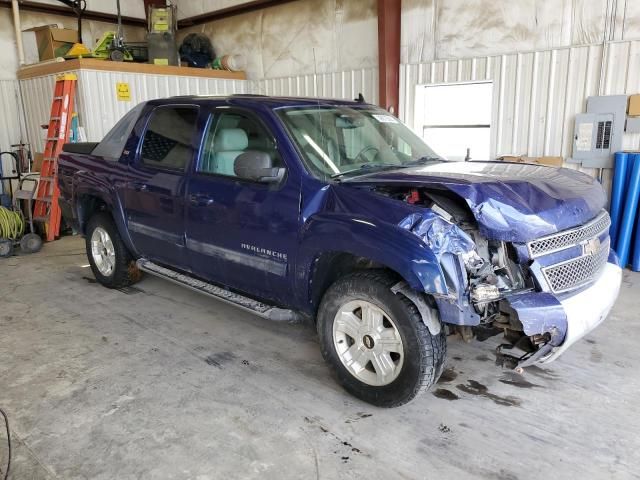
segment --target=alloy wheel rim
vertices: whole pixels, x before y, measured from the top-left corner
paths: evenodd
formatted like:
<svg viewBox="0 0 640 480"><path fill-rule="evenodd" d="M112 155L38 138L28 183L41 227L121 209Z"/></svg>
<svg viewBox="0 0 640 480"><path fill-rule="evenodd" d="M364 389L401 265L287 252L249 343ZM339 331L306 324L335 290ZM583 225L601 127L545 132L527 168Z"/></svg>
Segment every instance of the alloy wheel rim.
<svg viewBox="0 0 640 480"><path fill-rule="evenodd" d="M345 304L338 310L333 323L333 338L335 349L342 363L349 373L367 385L376 386L388 385L396 379L401 371L404 359L404 347L400 333L391 317L381 309L372 303L364 300L354 300Z"/></svg>
<svg viewBox="0 0 640 480"><path fill-rule="evenodd" d="M97 268L100 273L105 276L110 276L113 272L115 268L115 262L116 258L115 251L112 240L106 230L101 227L97 227L92 233L91 242L91 247L92 257Z"/></svg>

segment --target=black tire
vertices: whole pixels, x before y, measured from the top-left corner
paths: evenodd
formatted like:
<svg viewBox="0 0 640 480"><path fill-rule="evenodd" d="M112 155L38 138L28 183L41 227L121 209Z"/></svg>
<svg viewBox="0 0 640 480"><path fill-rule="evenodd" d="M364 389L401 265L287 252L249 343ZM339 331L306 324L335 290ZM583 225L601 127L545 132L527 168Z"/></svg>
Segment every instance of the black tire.
<svg viewBox="0 0 640 480"><path fill-rule="evenodd" d="M38 235L34 233L27 233L21 238L20 243L21 251L28 254L35 253L39 251L42 247L43 243L42 238Z"/></svg>
<svg viewBox="0 0 640 480"><path fill-rule="evenodd" d="M446 353L446 338L444 327L437 336L431 335L414 304L403 295L391 293L391 287L399 281L396 277L384 271L370 270L350 274L336 281L326 292L319 307L317 327L323 356L334 372L340 384L350 393L361 400L380 407L395 407L405 404L436 383L443 370ZM391 383L381 386L373 386L363 382L347 370L338 356L333 338L333 324L337 313L342 306L354 299L369 302L386 312L392 317L403 343L404 359L399 373Z"/></svg>
<svg viewBox="0 0 640 480"><path fill-rule="evenodd" d="M93 215L90 219L87 226L85 239L87 256L93 273L97 281L104 286L110 288L120 288L128 286L134 283L138 279L139 275L135 266L134 259L124 244L120 236L116 226L110 214L104 212L100 212ZM112 272L108 275L101 274L92 254L91 243L91 239L94 232L99 226L106 231L110 238L114 248L115 256L115 265Z"/></svg>
<svg viewBox="0 0 640 480"><path fill-rule="evenodd" d="M118 62L123 62L124 60L124 54L125 53L120 50L113 50L109 53L109 57L111 61Z"/></svg>

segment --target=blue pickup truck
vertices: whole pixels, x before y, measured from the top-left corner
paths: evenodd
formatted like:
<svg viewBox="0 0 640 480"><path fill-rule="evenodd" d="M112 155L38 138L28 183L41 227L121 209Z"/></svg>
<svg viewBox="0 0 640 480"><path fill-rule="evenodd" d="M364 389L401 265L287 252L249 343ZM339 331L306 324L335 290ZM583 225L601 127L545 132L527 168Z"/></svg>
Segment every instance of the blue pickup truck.
<svg viewBox="0 0 640 480"><path fill-rule="evenodd" d="M360 399L385 408L405 404L437 381L445 363L447 334L458 333L466 339L504 335L496 358L515 369L552 361L606 318L618 295L622 272L609 242L609 220L600 183L577 171L519 163L445 161L391 114L365 102L235 95L227 97L177 97L141 103L123 117L100 143L67 144L59 160L60 203L64 215L86 239L87 256L96 279L106 287L119 288L133 283L143 271L213 296L272 320L315 319L323 356L345 389Z"/></svg>

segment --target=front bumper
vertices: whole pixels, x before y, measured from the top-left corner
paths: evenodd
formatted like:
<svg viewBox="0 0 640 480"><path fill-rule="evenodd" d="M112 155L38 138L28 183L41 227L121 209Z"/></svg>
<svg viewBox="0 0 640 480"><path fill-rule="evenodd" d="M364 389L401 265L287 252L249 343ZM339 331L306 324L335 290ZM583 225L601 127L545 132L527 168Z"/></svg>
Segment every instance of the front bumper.
<svg viewBox="0 0 640 480"><path fill-rule="evenodd" d="M540 347L539 351L522 362L520 367L538 363L548 363L554 361L572 345L598 326L608 315L618 296L622 277L622 269L616 264L614 254L603 269L597 280L589 286L579 291L558 295L547 292L531 292L505 299L522 325L524 334L528 336L547 335L551 338L548 343Z"/></svg>
<svg viewBox="0 0 640 480"><path fill-rule="evenodd" d="M612 263L607 263L602 273L596 282L589 287L575 294L559 300L566 316L567 328L564 341L538 362L547 363L554 361L572 345L598 326L607 317L619 294L622 277L622 270L619 266Z"/></svg>

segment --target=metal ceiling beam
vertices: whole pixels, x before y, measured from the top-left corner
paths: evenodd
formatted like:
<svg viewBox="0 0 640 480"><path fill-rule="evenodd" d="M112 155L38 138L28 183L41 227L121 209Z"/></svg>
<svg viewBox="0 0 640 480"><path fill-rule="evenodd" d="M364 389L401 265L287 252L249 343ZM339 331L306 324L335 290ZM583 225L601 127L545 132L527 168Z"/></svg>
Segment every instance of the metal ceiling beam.
<svg viewBox="0 0 640 480"><path fill-rule="evenodd" d="M379 68L379 105L398 116L399 99L400 42L401 22L401 0L378 0L378 46Z"/></svg>
<svg viewBox="0 0 640 480"><path fill-rule="evenodd" d="M43 4L38 2L23 0L19 2L19 7L21 11L26 11L56 15L77 18L76 13L70 8L60 5ZM117 23L117 16L113 14L86 10L82 15L83 20L88 20L99 21L109 23ZM147 23L145 19L125 16L122 16L122 23L126 25L141 26L146 27ZM11 0L0 0L0 8L11 8Z"/></svg>
<svg viewBox="0 0 640 480"><path fill-rule="evenodd" d="M283 4L292 2L298 0L253 0L242 4L220 9L210 12L178 20L178 28L184 28L222 19L256 11Z"/></svg>

